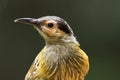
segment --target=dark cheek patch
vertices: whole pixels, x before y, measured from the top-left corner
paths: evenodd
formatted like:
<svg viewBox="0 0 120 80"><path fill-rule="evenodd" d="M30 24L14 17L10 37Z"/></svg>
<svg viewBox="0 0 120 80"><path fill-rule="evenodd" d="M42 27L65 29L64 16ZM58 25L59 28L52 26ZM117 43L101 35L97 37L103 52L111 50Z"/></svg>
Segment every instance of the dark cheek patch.
<svg viewBox="0 0 120 80"><path fill-rule="evenodd" d="M58 22L58 28L64 32L68 34L71 34L71 32L68 26L68 25L63 22Z"/></svg>

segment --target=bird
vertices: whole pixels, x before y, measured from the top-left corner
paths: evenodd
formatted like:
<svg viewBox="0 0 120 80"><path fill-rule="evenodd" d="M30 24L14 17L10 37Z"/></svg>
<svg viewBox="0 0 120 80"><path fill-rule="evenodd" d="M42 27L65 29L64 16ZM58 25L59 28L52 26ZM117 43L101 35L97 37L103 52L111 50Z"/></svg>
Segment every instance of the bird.
<svg viewBox="0 0 120 80"><path fill-rule="evenodd" d="M57 16L42 16L44 17L36 18L21 18L15 19L15 23L16 22L33 25L33 26L44 39L45 41L45 45L41 51L38 54L32 64L30 68L25 76L25 80L84 80L87 73L88 73L89 69L89 60L87 54L81 49L80 45L75 36L72 29L65 19L62 18Z"/></svg>

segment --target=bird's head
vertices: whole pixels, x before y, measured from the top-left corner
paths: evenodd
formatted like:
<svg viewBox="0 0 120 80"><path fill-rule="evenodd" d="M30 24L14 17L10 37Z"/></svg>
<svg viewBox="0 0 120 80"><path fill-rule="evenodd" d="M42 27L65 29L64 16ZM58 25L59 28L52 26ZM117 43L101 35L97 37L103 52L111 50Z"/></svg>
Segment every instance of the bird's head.
<svg viewBox="0 0 120 80"><path fill-rule="evenodd" d="M59 17L55 16L44 16L46 17L37 18L39 19L31 18L20 18L15 20L15 22L19 22L33 25L35 29L37 29L38 32L42 35L46 42L47 43L59 43L63 42L61 43L68 42L73 42L77 44L79 44L76 40L74 36L73 30L71 28L65 20Z"/></svg>

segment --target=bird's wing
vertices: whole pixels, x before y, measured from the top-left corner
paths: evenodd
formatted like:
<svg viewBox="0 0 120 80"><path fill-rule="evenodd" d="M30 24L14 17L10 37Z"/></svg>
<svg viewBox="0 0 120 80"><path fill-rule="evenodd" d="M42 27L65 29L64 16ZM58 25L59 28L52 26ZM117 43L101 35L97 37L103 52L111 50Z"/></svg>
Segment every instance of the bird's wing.
<svg viewBox="0 0 120 80"><path fill-rule="evenodd" d="M41 68L40 70L41 66L40 67L41 63L41 60L40 62L41 58L41 54L43 54L43 49L37 56L33 62L28 72L25 77L25 80L37 80L37 78L39 77L40 78L41 74ZM44 79L38 79L38 80L42 80Z"/></svg>

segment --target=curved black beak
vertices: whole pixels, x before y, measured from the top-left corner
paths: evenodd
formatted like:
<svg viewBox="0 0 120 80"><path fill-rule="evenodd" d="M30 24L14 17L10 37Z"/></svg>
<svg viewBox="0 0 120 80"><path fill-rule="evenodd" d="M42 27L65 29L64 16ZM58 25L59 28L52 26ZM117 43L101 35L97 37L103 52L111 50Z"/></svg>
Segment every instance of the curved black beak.
<svg viewBox="0 0 120 80"><path fill-rule="evenodd" d="M33 18L19 18L15 20L14 21L14 22L18 22L22 23L35 25L39 25L39 23L37 19Z"/></svg>

